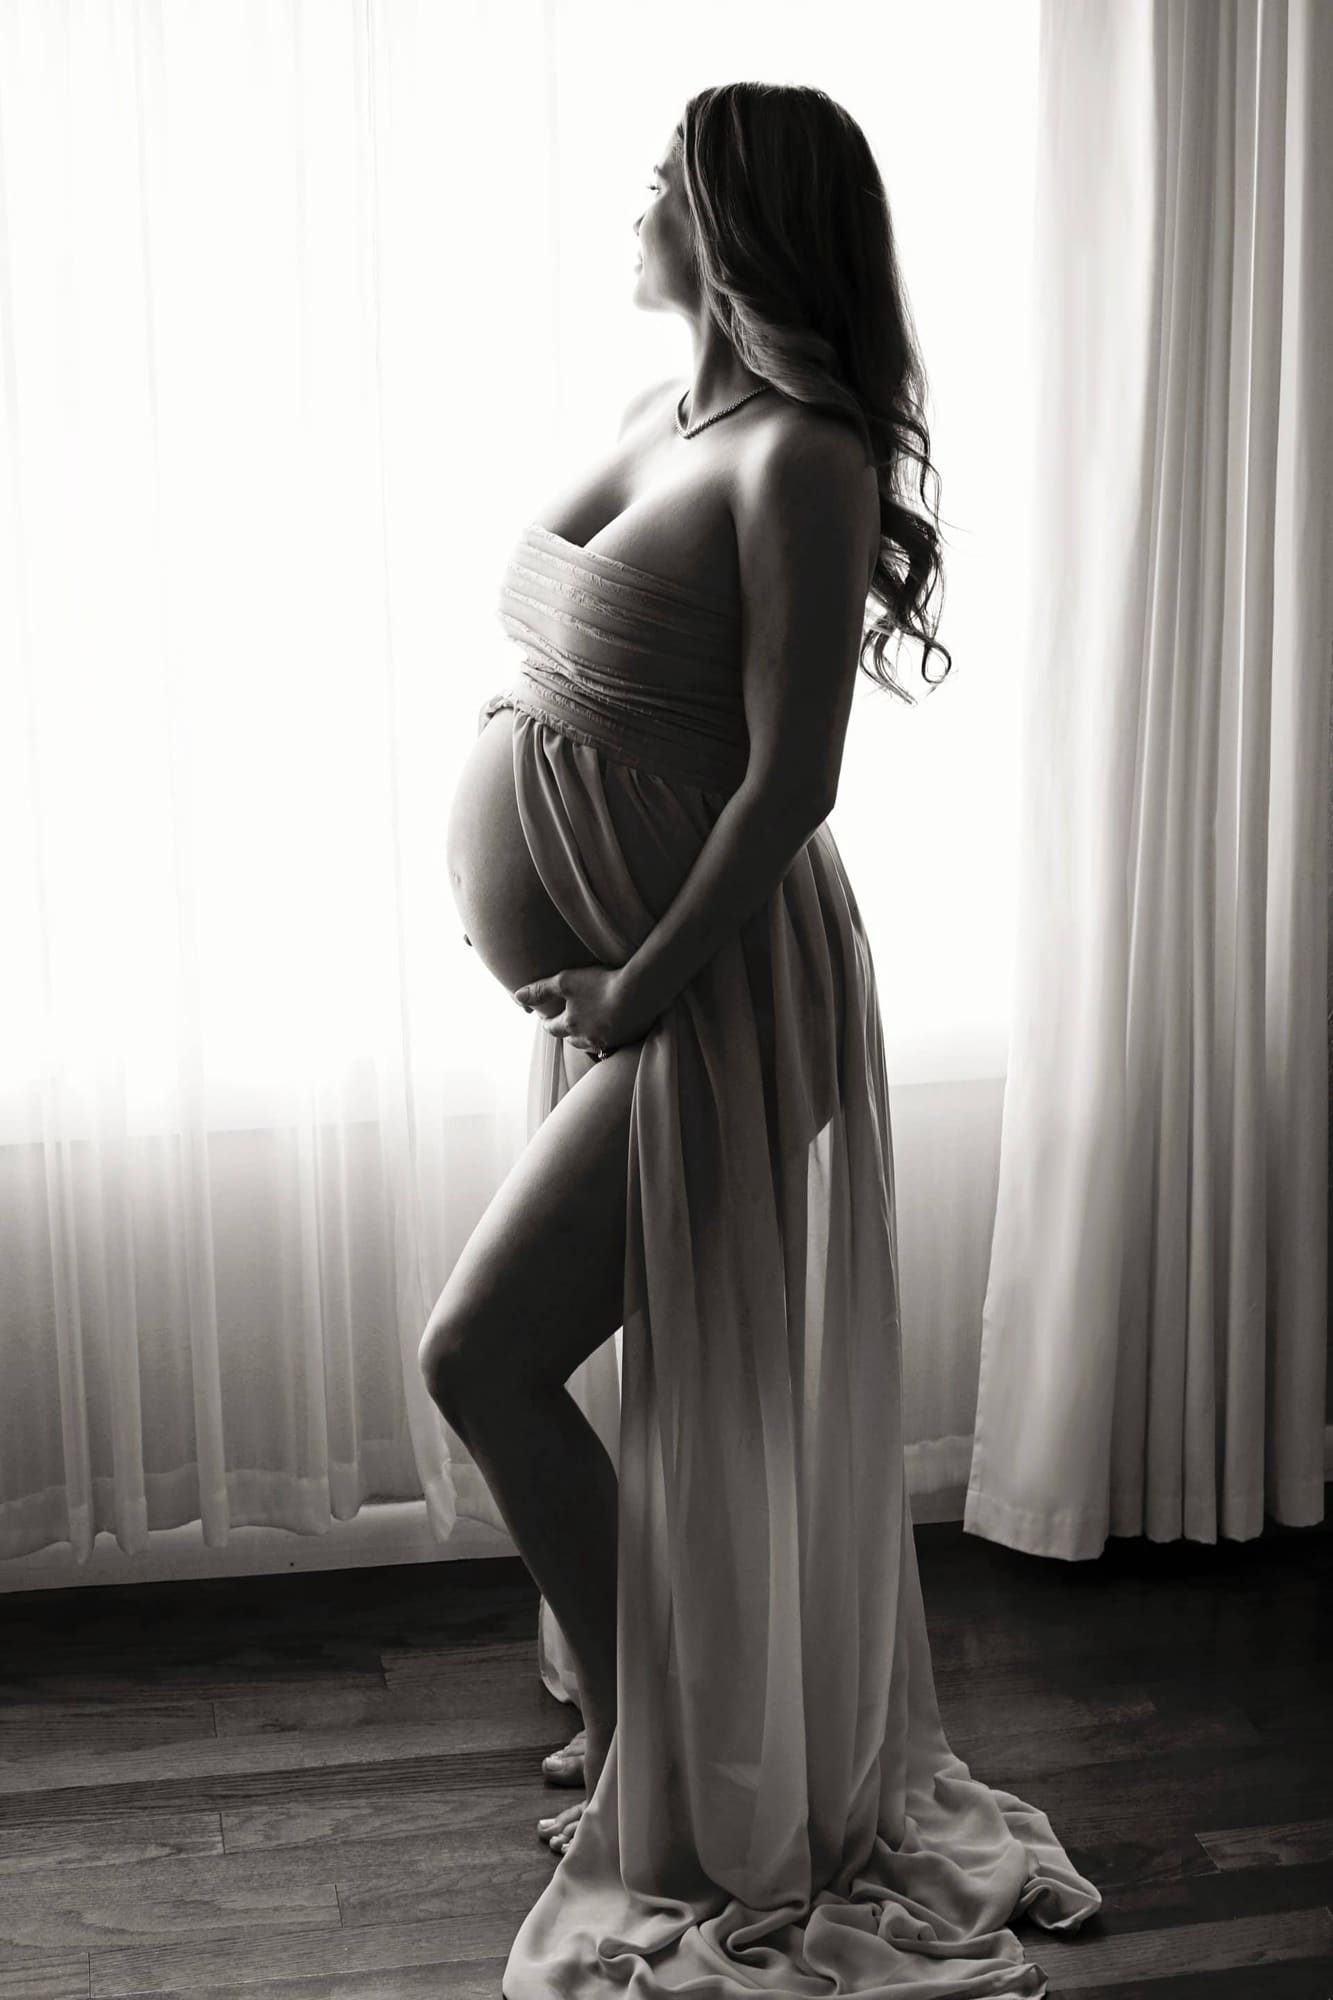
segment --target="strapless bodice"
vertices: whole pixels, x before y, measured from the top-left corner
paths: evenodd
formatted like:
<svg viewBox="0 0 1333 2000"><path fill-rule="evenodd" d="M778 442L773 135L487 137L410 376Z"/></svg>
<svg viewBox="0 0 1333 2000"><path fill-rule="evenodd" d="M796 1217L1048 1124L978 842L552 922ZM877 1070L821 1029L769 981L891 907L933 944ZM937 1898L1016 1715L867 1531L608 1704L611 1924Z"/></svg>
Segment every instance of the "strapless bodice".
<svg viewBox="0 0 1333 2000"><path fill-rule="evenodd" d="M570 542L534 523L524 529L502 575L498 612L504 630L520 647L521 663L514 685L491 698L481 713L483 721L503 705L519 707L631 764L707 788L735 790L748 765L749 740L741 692L739 611L730 601Z"/></svg>

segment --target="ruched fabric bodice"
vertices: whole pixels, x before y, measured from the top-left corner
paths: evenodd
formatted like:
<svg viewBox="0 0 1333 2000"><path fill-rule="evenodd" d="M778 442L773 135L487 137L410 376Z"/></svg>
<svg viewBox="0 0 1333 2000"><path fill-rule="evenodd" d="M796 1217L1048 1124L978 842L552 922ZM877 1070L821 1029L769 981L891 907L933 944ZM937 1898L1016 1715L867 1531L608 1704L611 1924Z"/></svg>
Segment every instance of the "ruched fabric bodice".
<svg viewBox="0 0 1333 2000"><path fill-rule="evenodd" d="M641 1041L629 1118L621 1365L608 1338L566 1384L618 1470L617 1724L604 1768L568 1849L514 1939L502 1980L503 2000L670 2000L673 1995L864 2000L1014 2000L1047 1990L1008 1923L1023 1910L1049 1929L1072 1931L1100 1904L1039 1809L974 1777L948 1746L938 1710L915 1554L904 1451L894 1168L883 1038L870 945L829 824L816 827L767 898L668 1001ZM747 765L737 617L727 605L534 527L524 531L503 576L500 617L518 648L516 677L482 712L513 707L512 754L518 814L535 868L565 922L602 964L625 964L680 892ZM528 1100L530 1137L572 1088L596 1088L596 1074L536 1022ZM552 1695L577 1700L576 1662L548 1602L541 1602L536 1664Z"/></svg>
<svg viewBox="0 0 1333 2000"><path fill-rule="evenodd" d="M501 578L500 623L521 649L517 684L487 702L483 719L505 704L556 723L577 740L593 744L624 762L706 788L733 791L743 779L748 761L748 733L741 693L739 612L731 602L574 544L541 526L525 527Z"/></svg>

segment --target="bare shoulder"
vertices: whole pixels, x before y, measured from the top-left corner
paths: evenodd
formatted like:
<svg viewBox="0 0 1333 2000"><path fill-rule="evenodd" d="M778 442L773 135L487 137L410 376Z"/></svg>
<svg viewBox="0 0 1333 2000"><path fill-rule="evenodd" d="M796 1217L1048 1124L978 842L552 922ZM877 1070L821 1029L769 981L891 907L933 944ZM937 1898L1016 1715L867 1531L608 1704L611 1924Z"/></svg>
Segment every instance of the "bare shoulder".
<svg viewBox="0 0 1333 2000"><path fill-rule="evenodd" d="M880 510L877 474L853 425L839 418L784 399L748 432L736 466L730 494L739 550L754 555L767 545L774 561L785 561L793 547L843 549L868 576L879 547Z"/></svg>
<svg viewBox="0 0 1333 2000"><path fill-rule="evenodd" d="M749 443L756 453L776 451L817 454L826 452L858 467L866 462L861 440L851 422L829 411L801 403L789 396L781 395L768 403L763 412L763 421L754 423L749 434Z"/></svg>
<svg viewBox="0 0 1333 2000"><path fill-rule="evenodd" d="M683 392L684 382L675 376L654 383L632 396L626 405L617 436L624 438L640 418L655 410L659 403L664 403L670 390L678 395Z"/></svg>

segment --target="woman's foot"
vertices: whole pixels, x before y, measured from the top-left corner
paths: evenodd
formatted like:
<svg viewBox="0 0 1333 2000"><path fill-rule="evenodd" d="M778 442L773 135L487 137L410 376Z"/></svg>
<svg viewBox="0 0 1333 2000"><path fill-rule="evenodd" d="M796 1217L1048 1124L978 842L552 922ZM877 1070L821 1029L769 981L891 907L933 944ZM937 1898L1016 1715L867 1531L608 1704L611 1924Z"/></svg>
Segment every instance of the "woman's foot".
<svg viewBox="0 0 1333 2000"><path fill-rule="evenodd" d="M548 1843L554 1853L560 1856L566 1851L588 1802L585 1798L550 1819L538 1820L538 1830L541 1838Z"/></svg>
<svg viewBox="0 0 1333 2000"><path fill-rule="evenodd" d="M581 1729L564 1748L551 1753L542 1760L542 1768L548 1782L564 1786L584 1785L585 1779L584 1761L586 1746L586 1729Z"/></svg>
<svg viewBox="0 0 1333 2000"><path fill-rule="evenodd" d="M583 1760L586 1797L553 1817L538 1821L539 1835L557 1855L563 1855L572 1840L579 1821L596 1789L606 1760L615 1726L613 1721L608 1725L600 1724L594 1716L580 1733L584 1737L585 1747Z"/></svg>

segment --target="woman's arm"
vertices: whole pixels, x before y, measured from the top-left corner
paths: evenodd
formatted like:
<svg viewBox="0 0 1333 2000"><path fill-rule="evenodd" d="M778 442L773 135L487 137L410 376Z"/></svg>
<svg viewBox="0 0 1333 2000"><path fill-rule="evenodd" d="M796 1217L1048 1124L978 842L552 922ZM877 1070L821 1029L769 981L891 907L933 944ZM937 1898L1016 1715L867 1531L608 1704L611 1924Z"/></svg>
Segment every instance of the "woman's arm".
<svg viewBox="0 0 1333 2000"><path fill-rule="evenodd" d="M751 748L746 776L717 819L674 901L621 971L640 1012L653 1019L766 901L834 804L853 692L871 567L871 535L879 526L877 487L854 432L840 422L803 417L761 434L738 476L733 502L742 592L742 688Z"/></svg>

